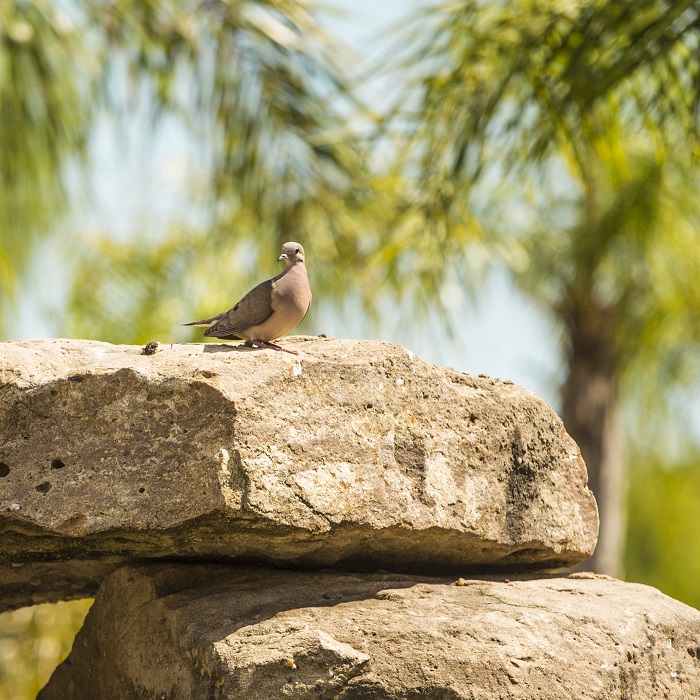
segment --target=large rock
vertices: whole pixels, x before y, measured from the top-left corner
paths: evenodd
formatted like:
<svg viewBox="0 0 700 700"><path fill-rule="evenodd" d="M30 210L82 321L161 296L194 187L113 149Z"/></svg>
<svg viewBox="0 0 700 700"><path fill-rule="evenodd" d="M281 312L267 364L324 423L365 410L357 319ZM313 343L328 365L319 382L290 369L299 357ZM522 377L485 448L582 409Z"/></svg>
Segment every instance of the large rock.
<svg viewBox="0 0 700 700"><path fill-rule="evenodd" d="M491 577L462 580L458 587L443 580L373 574L307 573L235 567L153 565L120 569L105 581L66 662L55 671L39 700L82 700L86 698L111 698L187 700L205 698L349 700L474 700L478 699L543 700L650 700L656 698L691 700L700 694L700 613L646 586L584 575L518 580Z"/></svg>
<svg viewBox="0 0 700 700"><path fill-rule="evenodd" d="M597 536L597 511L579 451L555 413L538 396L513 384L429 365L402 347L382 342L291 338L284 341L301 355L212 344L165 345L156 355L144 355L139 347L75 340L38 340L0 343L0 559L0 599L6 606L90 594L105 572L121 564L156 557L201 557L312 567L377 568L432 573L488 567L538 569L574 564L592 554ZM23 601L26 580L38 582Z"/></svg>

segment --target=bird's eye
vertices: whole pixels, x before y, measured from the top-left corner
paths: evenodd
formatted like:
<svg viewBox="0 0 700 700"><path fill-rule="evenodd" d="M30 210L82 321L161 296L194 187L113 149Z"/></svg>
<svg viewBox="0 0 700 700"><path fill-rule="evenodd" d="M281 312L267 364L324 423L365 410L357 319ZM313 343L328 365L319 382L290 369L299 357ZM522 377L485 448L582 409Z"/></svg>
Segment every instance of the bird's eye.
<svg viewBox="0 0 700 700"><path fill-rule="evenodd" d="M300 249L298 248L295 249L295 254L298 254L300 251Z"/></svg>

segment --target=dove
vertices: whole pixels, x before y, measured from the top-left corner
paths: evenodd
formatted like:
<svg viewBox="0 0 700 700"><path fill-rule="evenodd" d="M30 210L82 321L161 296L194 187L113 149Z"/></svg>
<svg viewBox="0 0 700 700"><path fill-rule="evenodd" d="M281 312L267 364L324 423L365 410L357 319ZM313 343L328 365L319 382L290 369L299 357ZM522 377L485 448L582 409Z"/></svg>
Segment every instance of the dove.
<svg viewBox="0 0 700 700"><path fill-rule="evenodd" d="M312 296L306 271L304 248L297 242L287 242L282 247L282 253L277 261L285 261L285 269L278 275L257 285L230 309L214 316L197 321L184 324L186 326L207 326L204 336L230 340L243 339L248 347L269 348L296 354L296 351L286 349L272 342L293 330L304 318L311 304Z"/></svg>

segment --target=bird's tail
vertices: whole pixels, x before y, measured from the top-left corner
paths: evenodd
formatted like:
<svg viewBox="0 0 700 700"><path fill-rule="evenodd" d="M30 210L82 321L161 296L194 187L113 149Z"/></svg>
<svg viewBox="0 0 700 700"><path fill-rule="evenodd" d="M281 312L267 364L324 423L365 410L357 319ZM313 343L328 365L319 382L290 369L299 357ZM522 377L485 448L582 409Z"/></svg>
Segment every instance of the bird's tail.
<svg viewBox="0 0 700 700"><path fill-rule="evenodd" d="M195 326L210 327L219 320L222 316L222 314L218 314L218 315L208 318L192 322L181 324L183 326Z"/></svg>

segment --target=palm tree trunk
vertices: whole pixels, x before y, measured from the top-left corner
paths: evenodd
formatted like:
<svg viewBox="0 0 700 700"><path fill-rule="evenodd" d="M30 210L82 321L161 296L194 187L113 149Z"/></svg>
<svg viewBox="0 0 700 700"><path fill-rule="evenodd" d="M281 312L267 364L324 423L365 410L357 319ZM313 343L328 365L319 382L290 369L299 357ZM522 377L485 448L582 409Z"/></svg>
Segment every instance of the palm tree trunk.
<svg viewBox="0 0 700 700"><path fill-rule="evenodd" d="M615 342L615 310L596 305L589 298L573 303L561 315L569 333L568 371L563 388L563 420L568 431L578 444L588 469L589 485L597 500L601 522L597 549L593 557L583 564L584 568L618 577L622 576L622 560L626 521L625 502L625 460L618 391L618 366Z"/></svg>

